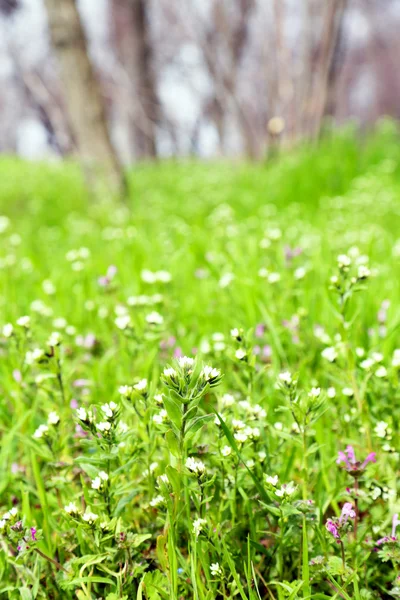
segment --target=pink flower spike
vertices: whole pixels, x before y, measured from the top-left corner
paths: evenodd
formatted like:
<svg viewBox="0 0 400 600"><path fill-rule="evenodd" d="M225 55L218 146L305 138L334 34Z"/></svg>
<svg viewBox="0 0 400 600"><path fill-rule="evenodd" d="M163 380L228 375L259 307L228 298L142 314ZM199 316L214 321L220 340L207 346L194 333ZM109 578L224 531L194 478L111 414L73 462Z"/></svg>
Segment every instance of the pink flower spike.
<svg viewBox="0 0 400 600"><path fill-rule="evenodd" d="M363 462L361 466L361 469L364 469L368 463L372 462L375 463L376 461L376 452L373 452L369 454Z"/></svg>
<svg viewBox="0 0 400 600"><path fill-rule="evenodd" d="M392 538L395 538L396 536L396 529L399 524L400 526L400 522L398 519L398 513L396 513L393 515L392 524Z"/></svg>
<svg viewBox="0 0 400 600"><path fill-rule="evenodd" d="M343 504L341 515L339 520L339 524L342 525L342 524L347 522L348 518L354 519L356 516L355 509L354 511L353 506L350 502Z"/></svg>
<svg viewBox="0 0 400 600"><path fill-rule="evenodd" d="M345 453L346 452L349 462L354 465L356 463L356 459L354 449L351 445L347 445Z"/></svg>
<svg viewBox="0 0 400 600"><path fill-rule="evenodd" d="M339 451L338 454L338 458L336 462L339 466L342 463L344 463L347 468L350 469L351 469L351 465L349 462L348 458L344 452L343 451Z"/></svg>
<svg viewBox="0 0 400 600"><path fill-rule="evenodd" d="M340 538L337 527L334 522L330 519L329 518L326 522L325 526L329 533L336 539L340 539Z"/></svg>

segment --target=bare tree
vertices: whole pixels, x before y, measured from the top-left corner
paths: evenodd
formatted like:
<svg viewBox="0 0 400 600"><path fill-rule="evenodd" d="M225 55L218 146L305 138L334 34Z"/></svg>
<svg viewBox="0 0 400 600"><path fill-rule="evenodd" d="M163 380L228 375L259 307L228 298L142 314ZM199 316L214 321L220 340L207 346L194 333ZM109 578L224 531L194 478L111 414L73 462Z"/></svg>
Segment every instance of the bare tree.
<svg viewBox="0 0 400 600"><path fill-rule="evenodd" d="M135 155L139 158L149 157L153 158L157 157L156 127L159 120L160 104L157 92L150 27L149 4L148 0L112 0L112 11L114 31L114 41L117 47L120 60L128 76L130 92L130 101L132 105L131 116L131 125L133 136L132 142L135 149Z"/></svg>
<svg viewBox="0 0 400 600"><path fill-rule="evenodd" d="M317 59L316 58L315 72L311 89L311 95L308 106L308 111L309 121L307 129L310 136L315 139L319 136L329 96L329 90L334 67L335 53L338 46L342 24L346 7L347 0L330 0L326 5Z"/></svg>
<svg viewBox="0 0 400 600"><path fill-rule="evenodd" d="M86 39L75 0L45 0L47 11L50 34L55 53L59 63L64 89L65 100L71 128L90 190L96 193L107 191L121 196L125 191L125 180L122 169L111 141L107 123L104 100L89 57Z"/></svg>

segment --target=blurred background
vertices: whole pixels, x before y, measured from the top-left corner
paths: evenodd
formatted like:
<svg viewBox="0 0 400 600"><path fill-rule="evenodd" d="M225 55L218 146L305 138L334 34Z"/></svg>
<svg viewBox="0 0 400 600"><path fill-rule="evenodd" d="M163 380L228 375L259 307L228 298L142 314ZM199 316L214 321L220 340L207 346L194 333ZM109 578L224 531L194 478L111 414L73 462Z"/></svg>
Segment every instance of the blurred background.
<svg viewBox="0 0 400 600"><path fill-rule="evenodd" d="M84 160L92 157L103 160L110 153L114 153L112 170L138 160L175 156L263 158L278 147L290 147L304 139L318 139L326 123L342 124L354 120L360 128L368 128L382 115L400 117L400 71L397 64L400 51L400 0L0 0L0 152L33 159L80 154Z"/></svg>

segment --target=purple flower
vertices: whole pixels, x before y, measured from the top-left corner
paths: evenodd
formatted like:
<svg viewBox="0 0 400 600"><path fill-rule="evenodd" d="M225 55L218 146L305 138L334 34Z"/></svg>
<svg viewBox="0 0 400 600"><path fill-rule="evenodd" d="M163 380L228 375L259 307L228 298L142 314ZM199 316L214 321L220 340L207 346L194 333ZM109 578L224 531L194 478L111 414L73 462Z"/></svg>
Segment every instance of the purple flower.
<svg viewBox="0 0 400 600"><path fill-rule="evenodd" d="M266 327L265 326L263 323L260 323L256 325L255 332L255 337L258 338L262 337L264 335Z"/></svg>
<svg viewBox="0 0 400 600"><path fill-rule="evenodd" d="M396 529L399 524L400 526L400 522L398 519L398 513L393 514L392 523L392 527L391 536L385 536L376 541L376 546L380 546L386 543L392 542L396 542L397 540L396 533Z"/></svg>
<svg viewBox="0 0 400 600"><path fill-rule="evenodd" d="M328 519L326 522L325 526L329 533L336 539L340 539L340 537L337 526L336 525L331 519Z"/></svg>
<svg viewBox="0 0 400 600"><path fill-rule="evenodd" d="M339 519L339 524L340 526L346 523L349 518L354 518L356 517L356 513L354 509L353 510L353 506L350 502L343 504L341 515Z"/></svg>
<svg viewBox="0 0 400 600"><path fill-rule="evenodd" d="M179 358L183 356L183 353L181 348L180 347L176 347L173 354L174 358Z"/></svg>
<svg viewBox="0 0 400 600"><path fill-rule="evenodd" d="M32 541L37 541L36 536L37 531L36 528L32 527L30 529Z"/></svg>
<svg viewBox="0 0 400 600"><path fill-rule="evenodd" d="M112 265L108 267L106 275L98 278L98 284L102 287L107 287L111 282L117 272L117 268L113 265Z"/></svg>
<svg viewBox="0 0 400 600"><path fill-rule="evenodd" d="M81 378L83 379L78 379L73 381L73 387L80 388L89 386L91 383L91 381L87 379L85 379Z"/></svg>
<svg viewBox="0 0 400 600"><path fill-rule="evenodd" d="M75 398L71 399L70 404L70 408L73 409L77 409L78 407L78 402Z"/></svg>
<svg viewBox="0 0 400 600"><path fill-rule="evenodd" d="M21 383L22 379L22 375L20 370L16 369L12 371L12 374L14 379L17 383Z"/></svg>
<svg viewBox="0 0 400 600"><path fill-rule="evenodd" d="M285 246L284 253L285 259L288 263L294 258L298 256L303 252L302 248L298 247L292 248L291 249L289 245Z"/></svg>
<svg viewBox="0 0 400 600"><path fill-rule="evenodd" d="M370 462L376 462L376 452L373 452L367 455L367 456L363 462L357 461L355 454L354 449L351 445L348 445L344 451L339 451L338 455L337 464L339 465L343 465L347 471L356 475L363 471Z"/></svg>
<svg viewBox="0 0 400 600"><path fill-rule="evenodd" d="M392 538L395 538L396 536L396 529L399 524L400 526L400 522L398 519L398 513L396 513L393 515L392 522Z"/></svg>

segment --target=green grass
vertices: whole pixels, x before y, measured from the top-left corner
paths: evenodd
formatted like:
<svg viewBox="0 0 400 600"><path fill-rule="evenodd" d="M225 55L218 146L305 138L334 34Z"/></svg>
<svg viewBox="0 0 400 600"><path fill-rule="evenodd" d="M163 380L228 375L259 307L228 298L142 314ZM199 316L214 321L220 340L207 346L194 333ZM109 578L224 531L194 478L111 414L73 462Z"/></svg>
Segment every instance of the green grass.
<svg viewBox="0 0 400 600"><path fill-rule="evenodd" d="M0 337L0 529L0 598L158 599L195 600L314 598L395 598L400 550L396 539L376 545L377 540L391 534L391 521L399 506L397 498L399 369L392 353L399 347L400 301L400 141L392 124L383 122L375 133L360 138L350 129L325 139L319 147L303 147L265 165L230 163L165 162L139 166L130 173L130 197L126 205L88 202L75 164L35 164L4 157L0 161L0 272L2 325L11 324ZM376 451L376 463L348 472L335 459L350 444L361 463L369 452ZM169 272L172 281L147 283L143 270ZM61 418L39 438L32 436L53 411ZM195 474L185 466L188 456L203 461L206 471ZM221 371L208 386L201 373L204 363ZM194 367L180 367L173 356L197 356ZM76 407L94 410L94 423L80 420ZM98 283L112 264L118 271L107 286ZM350 502L357 516L339 518L344 504ZM116 402L112 417L102 413L101 405ZM337 255L350 255L350 267L338 266ZM145 386L119 393L120 386L131 386L146 378ZM367 257L370 276L356 278ZM333 363L321 354L327 347L336 350ZM110 422L110 432L97 430L95 422ZM329 518L339 537L335 539L324 526ZM63 507L75 502L78 512L69 516ZM18 512L2 522L1 515L15 506ZM124 315L129 315L129 327L118 328ZM28 325L16 323L24 314L31 317ZM162 375L166 366L174 367L176 374ZM292 378L278 378L287 370ZM101 471L108 481L96 479ZM322 391L308 396L313 387Z"/></svg>

